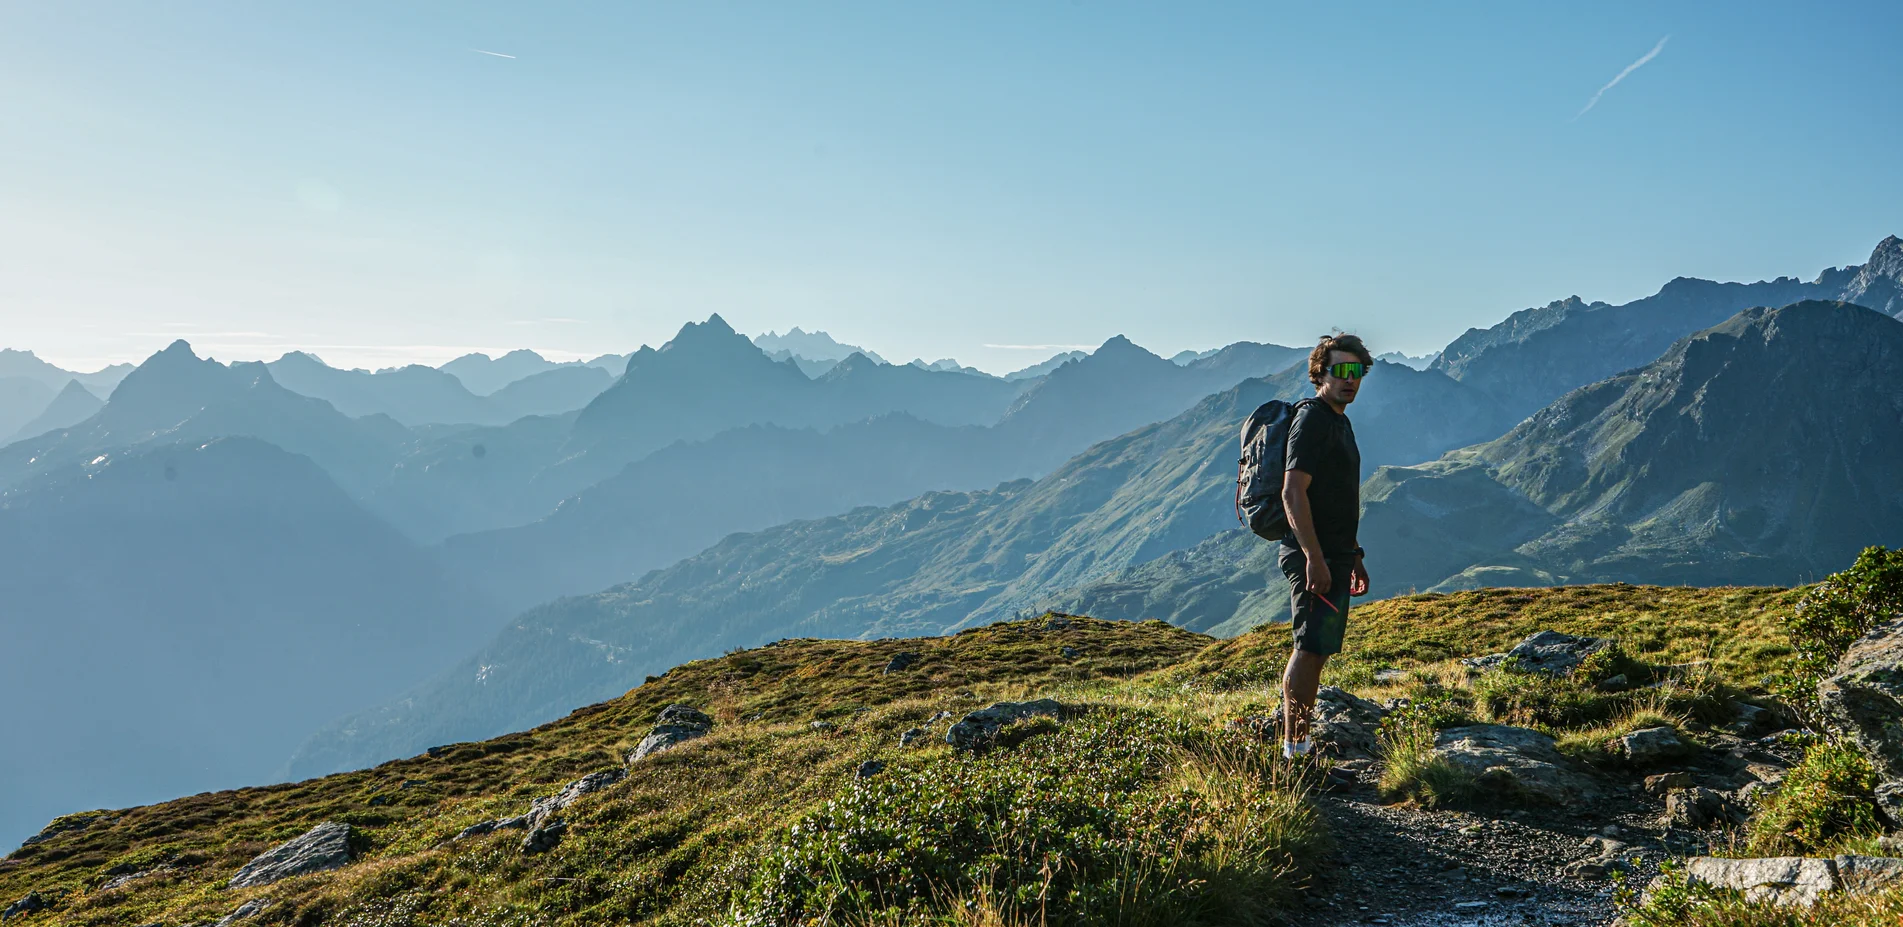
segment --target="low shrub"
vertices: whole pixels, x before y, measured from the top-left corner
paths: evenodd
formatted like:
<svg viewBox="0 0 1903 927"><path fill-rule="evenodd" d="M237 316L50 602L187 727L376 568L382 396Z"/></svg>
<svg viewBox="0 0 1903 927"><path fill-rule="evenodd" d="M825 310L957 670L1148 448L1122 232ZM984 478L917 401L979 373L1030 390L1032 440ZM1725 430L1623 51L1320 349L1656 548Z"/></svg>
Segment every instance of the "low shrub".
<svg viewBox="0 0 1903 927"><path fill-rule="evenodd" d="M1873 795L1877 777L1867 760L1849 746L1821 740L1808 748L1801 763L1787 774L1775 792L1762 800L1759 812L1749 823L1747 850L1753 856L1805 855L1826 851L1844 842L1881 834L1884 826Z"/></svg>
<svg viewBox="0 0 1903 927"><path fill-rule="evenodd" d="M1045 923L1252 923L1266 919L1291 888L1296 859L1309 857L1322 839L1319 819L1264 755L1187 750L1183 745L1200 741L1182 721L1128 711L1073 720L1055 731L981 757L950 757L855 782L849 791L791 827L765 857L735 902L734 919L740 924L829 923L910 923L951 919L954 912L989 911L987 919L1001 924L1029 918Z"/></svg>
<svg viewBox="0 0 1903 927"><path fill-rule="evenodd" d="M1773 677L1779 694L1801 710L1814 709L1817 683L1830 672L1852 643L1883 621L1903 614L1903 549L1893 550L1875 546L1864 549L1852 566L1806 589L1784 623L1794 654L1789 670Z"/></svg>

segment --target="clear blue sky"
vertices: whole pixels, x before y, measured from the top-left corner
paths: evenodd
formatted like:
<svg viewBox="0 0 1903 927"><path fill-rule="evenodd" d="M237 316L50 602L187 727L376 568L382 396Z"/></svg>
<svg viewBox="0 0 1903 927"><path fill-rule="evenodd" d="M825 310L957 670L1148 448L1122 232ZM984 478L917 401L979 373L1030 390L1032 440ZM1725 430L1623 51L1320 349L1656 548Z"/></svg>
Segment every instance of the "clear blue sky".
<svg viewBox="0 0 1903 927"><path fill-rule="evenodd" d="M563 356L628 351L716 311L744 332L821 328L894 359L949 356L996 371L1026 365L1051 351L995 345L1093 345L1118 332L1163 353L1245 339L1301 343L1332 326L1361 331L1378 350L1426 351L1516 309L1573 294L1618 302L1648 294L1673 275L1752 280L1862 261L1882 235L1903 232L1903 62L1899 5L1397 4L1344 9L1201 3L317 3L67 2L0 5L0 341L76 367L142 357L179 335L221 358L267 357L305 347L338 364L373 366L527 345ZM1593 94L1669 36L1664 48L1581 113Z"/></svg>

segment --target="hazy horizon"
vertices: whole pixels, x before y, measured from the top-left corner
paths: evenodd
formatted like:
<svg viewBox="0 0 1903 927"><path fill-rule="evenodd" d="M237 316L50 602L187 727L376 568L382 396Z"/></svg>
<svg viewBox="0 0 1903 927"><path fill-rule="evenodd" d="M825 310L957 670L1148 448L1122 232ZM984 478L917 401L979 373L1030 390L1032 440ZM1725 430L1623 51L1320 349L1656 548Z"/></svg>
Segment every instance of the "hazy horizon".
<svg viewBox="0 0 1903 927"><path fill-rule="evenodd" d="M180 336L219 359L269 359L302 348L338 366L375 368L529 347L552 358L580 358L664 342L681 323L719 313L742 332L816 328L894 359L948 357L1000 372L1121 333L1163 355L1243 340L1301 344L1332 326L1358 331L1380 349L1422 354L1512 311L1572 295L1615 303L1646 296L1677 274L1743 282L1858 262L1896 226L1903 182L1889 166L1901 130L1872 104L1900 76L1886 39L1903 29L1903 9L1854 3L1829 16L1778 6L1657 5L1625 10L1390 8L1379 13L1248 4L904 7L661 6L539 9L489 2L439 6L330 5L319 9L191 4L14 5L0 13L1 302L9 341L71 369L134 361Z"/></svg>

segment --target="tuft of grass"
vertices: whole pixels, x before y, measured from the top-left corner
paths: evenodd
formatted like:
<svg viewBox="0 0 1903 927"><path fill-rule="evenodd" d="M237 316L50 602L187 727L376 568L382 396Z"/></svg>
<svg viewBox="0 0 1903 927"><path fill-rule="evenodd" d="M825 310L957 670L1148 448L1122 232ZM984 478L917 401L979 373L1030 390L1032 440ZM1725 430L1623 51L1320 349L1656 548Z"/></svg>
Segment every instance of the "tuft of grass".
<svg viewBox="0 0 1903 927"><path fill-rule="evenodd" d="M1475 802L1480 794L1479 785L1471 774L1434 753L1437 729L1431 710L1410 706L1392 711L1384 721L1380 738L1383 751L1384 766L1378 787L1383 797L1391 801L1411 800L1425 808L1461 807Z"/></svg>
<svg viewBox="0 0 1903 927"><path fill-rule="evenodd" d="M1610 722L1589 728L1559 732L1554 745L1561 753L1598 765L1614 764L1621 760L1616 747L1619 738L1635 731L1662 726L1671 728L1684 737L1682 729L1688 719L1682 714L1671 710L1667 699L1655 697L1650 700L1629 705Z"/></svg>
<svg viewBox="0 0 1903 927"><path fill-rule="evenodd" d="M1824 854L1840 849L1843 843L1873 838L1883 833L1882 818L1873 799L1877 778L1868 761L1852 747L1828 741L1820 741L1809 746L1801 763L1787 774L1774 793L1762 800L1758 814L1749 822L1746 848L1750 856L1770 856Z"/></svg>

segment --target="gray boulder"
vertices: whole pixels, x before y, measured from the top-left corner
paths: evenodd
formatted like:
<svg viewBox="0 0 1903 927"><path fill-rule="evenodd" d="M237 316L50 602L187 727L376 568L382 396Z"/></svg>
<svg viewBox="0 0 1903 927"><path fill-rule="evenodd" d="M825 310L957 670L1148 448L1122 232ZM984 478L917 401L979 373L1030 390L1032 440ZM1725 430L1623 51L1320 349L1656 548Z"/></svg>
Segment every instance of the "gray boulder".
<svg viewBox="0 0 1903 927"><path fill-rule="evenodd" d="M1702 787L1679 788L1668 793L1665 800L1666 824L1693 829L1703 829L1727 823L1741 823L1746 818L1743 810L1722 794L1711 789Z"/></svg>
<svg viewBox="0 0 1903 927"><path fill-rule="evenodd" d="M1688 860L1685 869L1686 883L1742 891L1747 901L1767 901L1782 905L1813 905L1823 893L1837 890L1833 860L1790 857L1736 859L1697 857Z"/></svg>
<svg viewBox="0 0 1903 927"><path fill-rule="evenodd" d="M957 750L966 751L988 745L1004 725L1033 716L1044 716L1061 719L1067 711L1066 706L1052 699L1046 698L1027 702L1001 702L968 713L948 730L945 740Z"/></svg>
<svg viewBox="0 0 1903 927"><path fill-rule="evenodd" d="M714 721L703 712L689 706L674 704L666 707L659 713L656 724L626 759L630 764L709 734Z"/></svg>
<svg viewBox="0 0 1903 927"><path fill-rule="evenodd" d="M1548 630L1538 632L1526 638L1506 653L1462 660L1467 665L1483 668L1511 667L1530 672L1540 672L1555 676L1569 675L1588 656L1605 649L1614 643L1609 639L1571 635Z"/></svg>
<svg viewBox="0 0 1903 927"><path fill-rule="evenodd" d="M1811 906L1824 894L1834 892L1860 894L1889 890L1903 885L1903 858L1840 855L1829 859L1786 857L1750 859L1694 858L1687 861L1684 875L1688 884L1701 884L1741 891L1748 901L1767 901L1786 906Z"/></svg>
<svg viewBox="0 0 1903 927"><path fill-rule="evenodd" d="M904 747L909 747L916 743L922 744L930 735L926 729L914 727L905 731L900 736L900 744Z"/></svg>
<svg viewBox="0 0 1903 927"><path fill-rule="evenodd" d="M1682 757L1693 752L1693 748L1679 737L1674 729L1668 726L1657 726L1627 733L1619 738L1619 753L1625 760L1636 765L1652 764Z"/></svg>
<svg viewBox="0 0 1903 927"><path fill-rule="evenodd" d="M1598 789L1591 778L1558 752L1552 737L1529 729L1500 725L1476 725L1442 730L1436 738L1435 755L1474 775L1481 787L1501 797L1523 797L1551 803L1569 803L1597 795Z"/></svg>
<svg viewBox="0 0 1903 927"><path fill-rule="evenodd" d="M1318 691L1314 712L1311 717L1311 737L1316 755L1330 757L1340 760L1371 759L1377 751L1379 727L1387 712L1382 706L1337 687L1325 686Z"/></svg>
<svg viewBox="0 0 1903 927"><path fill-rule="evenodd" d="M349 824L331 822L318 825L305 833L258 856L245 865L228 883L228 888L248 888L266 885L290 877L341 868L354 860L349 844L353 830Z"/></svg>
<svg viewBox="0 0 1903 927"><path fill-rule="evenodd" d="M883 671L884 676L904 671L916 663L920 658L920 653L905 651L893 654Z"/></svg>
<svg viewBox="0 0 1903 927"><path fill-rule="evenodd" d="M1835 668L1835 673L1822 681L1817 689L1823 723L1850 743L1870 761L1880 780L1875 793L1879 804L1893 821L1903 821L1903 618L1879 626L1850 647Z"/></svg>

